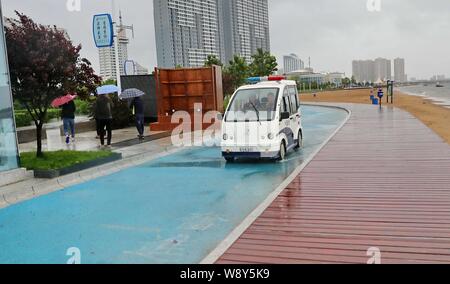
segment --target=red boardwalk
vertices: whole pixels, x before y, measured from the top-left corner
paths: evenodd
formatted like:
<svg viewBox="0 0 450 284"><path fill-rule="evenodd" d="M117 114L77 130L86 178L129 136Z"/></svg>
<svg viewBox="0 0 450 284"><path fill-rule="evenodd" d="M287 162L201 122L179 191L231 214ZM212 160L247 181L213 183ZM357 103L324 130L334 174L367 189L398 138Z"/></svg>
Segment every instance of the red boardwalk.
<svg viewBox="0 0 450 284"><path fill-rule="evenodd" d="M348 122L342 129L302 172L228 250L217 262L221 264L236 263L368 263L368 248L378 248L381 252L381 263L450 263L450 147L432 131L408 113L397 109L384 109L381 113L373 106L356 105L347 107L353 112Z"/></svg>

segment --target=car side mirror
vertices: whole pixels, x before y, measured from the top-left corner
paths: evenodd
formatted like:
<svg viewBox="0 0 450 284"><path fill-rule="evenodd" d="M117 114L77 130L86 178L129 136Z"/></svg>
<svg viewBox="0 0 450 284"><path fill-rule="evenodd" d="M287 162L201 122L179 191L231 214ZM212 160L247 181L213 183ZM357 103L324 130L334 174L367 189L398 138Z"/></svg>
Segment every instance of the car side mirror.
<svg viewBox="0 0 450 284"><path fill-rule="evenodd" d="M223 114L222 113L218 113L217 116L217 120L222 121L223 119Z"/></svg>
<svg viewBox="0 0 450 284"><path fill-rule="evenodd" d="M280 120L285 120L290 118L290 113L288 112L282 112L280 116Z"/></svg>

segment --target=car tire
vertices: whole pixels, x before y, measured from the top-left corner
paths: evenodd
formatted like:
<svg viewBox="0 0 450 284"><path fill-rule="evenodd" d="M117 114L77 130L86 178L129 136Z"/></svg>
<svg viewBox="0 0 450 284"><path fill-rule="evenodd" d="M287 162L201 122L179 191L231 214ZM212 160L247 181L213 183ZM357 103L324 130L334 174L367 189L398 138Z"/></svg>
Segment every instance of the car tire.
<svg viewBox="0 0 450 284"><path fill-rule="evenodd" d="M284 141L283 141L280 146L280 149L278 161L282 161L285 160L286 156L286 145Z"/></svg>
<svg viewBox="0 0 450 284"><path fill-rule="evenodd" d="M233 157L225 157L225 159L227 163L231 163L235 162L235 158Z"/></svg>
<svg viewBox="0 0 450 284"><path fill-rule="evenodd" d="M297 149L301 149L303 146L303 138L302 133L303 132L299 131L298 136L298 140L295 148Z"/></svg>

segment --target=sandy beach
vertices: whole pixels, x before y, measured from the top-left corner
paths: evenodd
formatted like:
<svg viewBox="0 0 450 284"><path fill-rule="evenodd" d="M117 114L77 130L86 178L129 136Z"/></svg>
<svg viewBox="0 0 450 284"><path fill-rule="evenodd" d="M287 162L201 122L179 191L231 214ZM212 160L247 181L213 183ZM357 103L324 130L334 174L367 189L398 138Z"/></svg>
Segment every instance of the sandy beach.
<svg viewBox="0 0 450 284"><path fill-rule="evenodd" d="M394 105L399 108L408 111L432 129L450 145L450 109L440 106L434 104L429 100L420 97L408 95L396 91ZM370 89L360 89L358 90L349 90L329 91L317 93L317 97L315 99L312 94L302 94L302 100L305 102L330 102L349 103L370 104ZM387 99L383 98L383 103L385 103Z"/></svg>

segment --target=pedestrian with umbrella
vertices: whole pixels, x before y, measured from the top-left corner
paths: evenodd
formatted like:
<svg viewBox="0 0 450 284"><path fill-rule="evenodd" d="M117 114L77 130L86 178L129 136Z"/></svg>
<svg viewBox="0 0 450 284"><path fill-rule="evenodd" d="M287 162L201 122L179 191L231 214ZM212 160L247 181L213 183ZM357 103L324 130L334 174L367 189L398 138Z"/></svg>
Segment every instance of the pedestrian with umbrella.
<svg viewBox="0 0 450 284"><path fill-rule="evenodd" d="M112 116L113 103L108 95L119 91L118 87L113 85L108 85L97 88L97 93L98 95L96 100L94 109L95 111L95 118L97 121L97 131L100 135L101 146L105 146L105 127L107 134L107 146L110 147L112 138L112 126L113 114Z"/></svg>
<svg viewBox="0 0 450 284"><path fill-rule="evenodd" d="M137 89L128 89L124 91L119 95L119 96L121 100L125 100L126 99L129 101L130 107L134 109L134 111L136 126L138 133L138 137L140 140L144 140L145 136L144 137L145 123L144 116L145 118L144 109L144 103L141 97L145 95L145 93Z"/></svg>
<svg viewBox="0 0 450 284"><path fill-rule="evenodd" d="M75 118L76 106L74 102L78 95L75 94L68 94L65 96L61 97L54 100L51 105L56 108L56 107L60 107L62 109L61 113L61 117L63 121L63 125L65 137L65 141L68 146L70 143L70 138L72 138L72 143L76 142L75 141Z"/></svg>

